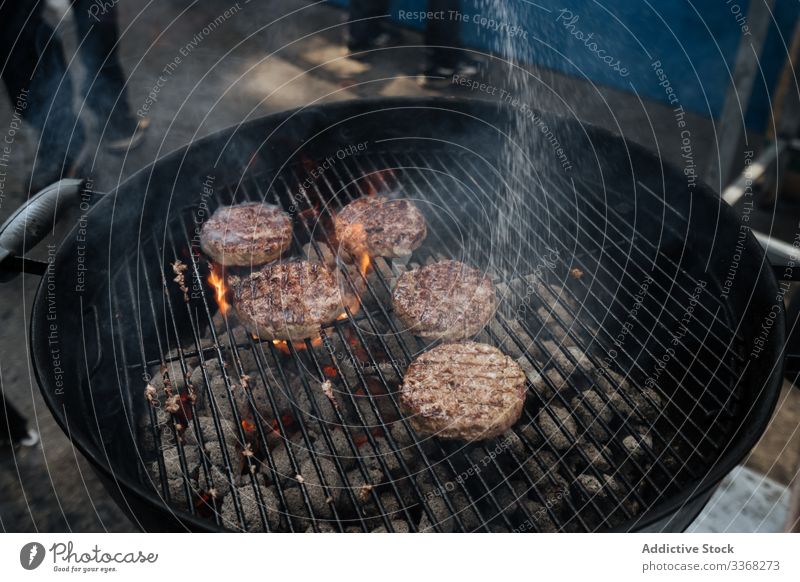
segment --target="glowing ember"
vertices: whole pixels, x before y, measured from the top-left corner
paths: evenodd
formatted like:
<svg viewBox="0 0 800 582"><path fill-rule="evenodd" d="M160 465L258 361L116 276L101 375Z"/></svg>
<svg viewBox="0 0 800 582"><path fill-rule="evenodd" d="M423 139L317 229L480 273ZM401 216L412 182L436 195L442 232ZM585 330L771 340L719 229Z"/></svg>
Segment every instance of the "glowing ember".
<svg viewBox="0 0 800 582"><path fill-rule="evenodd" d="M243 428L245 432L252 432L256 430L256 427L254 423L249 421L245 419L243 419L241 423Z"/></svg>
<svg viewBox="0 0 800 582"><path fill-rule="evenodd" d="M299 217L304 220L307 221L314 219L315 220L319 215L319 204L315 204L314 206L306 209L298 213Z"/></svg>
<svg viewBox="0 0 800 582"><path fill-rule="evenodd" d="M199 492L194 499L194 504L198 515L204 518L211 518L218 507L218 492L212 488L207 491Z"/></svg>
<svg viewBox="0 0 800 582"><path fill-rule="evenodd" d="M280 420L283 425L284 429L288 432L293 432L293 429L295 422L293 415L289 414L282 414ZM281 434L280 428L280 424L277 419L272 419L272 428L274 433Z"/></svg>
<svg viewBox="0 0 800 582"><path fill-rule="evenodd" d="M362 433L354 436L353 441L356 447L360 448L364 445L369 441L369 437L366 433ZM385 431L380 428L376 428L369 432L373 437L378 438L385 437Z"/></svg>
<svg viewBox="0 0 800 582"><path fill-rule="evenodd" d="M208 280L209 284L215 289L215 298L221 314L226 315L230 307L230 306L226 298L227 292L223 277L217 273L217 267L212 265Z"/></svg>

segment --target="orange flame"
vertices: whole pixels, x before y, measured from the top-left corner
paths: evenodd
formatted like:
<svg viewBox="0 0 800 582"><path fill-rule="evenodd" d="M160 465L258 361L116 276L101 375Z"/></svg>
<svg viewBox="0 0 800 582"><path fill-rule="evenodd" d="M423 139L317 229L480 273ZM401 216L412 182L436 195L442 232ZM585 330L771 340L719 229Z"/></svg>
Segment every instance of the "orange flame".
<svg viewBox="0 0 800 582"><path fill-rule="evenodd" d="M367 253L363 253L360 259L359 264L359 269L362 276L366 277L369 271L371 264L371 257Z"/></svg>
<svg viewBox="0 0 800 582"><path fill-rule="evenodd" d="M289 347L289 342L282 340L272 340L273 345L281 352L287 355L291 354ZM291 342L291 346L298 351L302 351L307 349L306 343L302 341L298 342ZM313 349L322 345L322 337L317 337L310 340Z"/></svg>
<svg viewBox="0 0 800 582"><path fill-rule="evenodd" d="M343 296L350 310L353 315L357 314L360 310L361 306L361 297L357 294L351 293L349 289ZM364 252L359 260L358 268L362 277L366 278L371 265L371 259L369 255ZM338 321L343 321L349 318L347 311L345 311L335 318ZM352 277L354 286L358 288L360 281L353 273Z"/></svg>
<svg viewBox="0 0 800 582"><path fill-rule="evenodd" d="M211 284L215 291L215 298L222 315L226 315L230 307L230 305L226 299L227 291L223 277L217 273L217 268L212 265L208 280L209 284Z"/></svg>

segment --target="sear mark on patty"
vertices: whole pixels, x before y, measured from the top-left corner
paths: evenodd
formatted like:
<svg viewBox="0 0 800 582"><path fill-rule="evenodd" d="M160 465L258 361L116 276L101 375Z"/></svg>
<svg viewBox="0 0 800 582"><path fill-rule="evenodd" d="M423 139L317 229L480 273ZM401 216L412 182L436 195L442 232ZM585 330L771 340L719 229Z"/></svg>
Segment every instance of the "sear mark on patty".
<svg viewBox="0 0 800 582"><path fill-rule="evenodd" d="M248 331L262 339L285 340L297 341L319 336L320 327L331 322L344 311L345 303L352 309L357 303L357 299L343 291L336 274L321 263L298 260L264 266L244 276L229 275L228 282L233 291L233 305L242 323Z"/></svg>
<svg viewBox="0 0 800 582"><path fill-rule="evenodd" d="M492 346L471 342L441 345L417 357L409 367L400 390L400 401L413 427L422 434L437 436L441 438L474 441L493 438L506 432L520 418L525 398L525 374L513 360Z"/></svg>
<svg viewBox="0 0 800 582"><path fill-rule="evenodd" d="M490 279L473 268L458 261L444 260L403 274L399 278L392 297L395 313L404 326L415 335L425 338L455 341L468 338L478 333L493 316L497 302L495 289Z"/></svg>
<svg viewBox="0 0 800 582"><path fill-rule="evenodd" d="M246 266L259 265L276 260L290 246L292 238L292 225L289 216L278 207L262 203L246 203L233 206L225 206L218 208L201 229L200 242L202 250L216 263L227 266Z"/></svg>
<svg viewBox="0 0 800 582"><path fill-rule="evenodd" d="M409 255L421 245L427 235L427 228L424 217L414 203L405 199L392 200L379 196L371 196L358 199L350 203L339 212L335 219L336 236L344 251L351 255L359 257L363 255L387 257L400 257Z"/></svg>

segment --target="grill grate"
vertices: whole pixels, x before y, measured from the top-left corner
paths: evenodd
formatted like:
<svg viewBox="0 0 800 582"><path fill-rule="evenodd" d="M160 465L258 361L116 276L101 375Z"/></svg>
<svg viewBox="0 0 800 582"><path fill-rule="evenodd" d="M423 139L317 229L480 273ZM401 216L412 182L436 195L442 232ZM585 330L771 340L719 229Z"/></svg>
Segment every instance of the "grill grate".
<svg viewBox="0 0 800 582"><path fill-rule="evenodd" d="M669 246L682 235L664 230L655 244L637 226L663 222L649 210L632 216L631 200L600 185L536 175L507 184L491 165L464 152L443 150L431 155L389 150L338 161L310 189L297 188L307 178L301 163L269 181L255 175L219 192L218 205L263 199L291 210L296 224L291 252L323 258L330 214L351 200L376 191L416 199L428 218L429 238L407 265L376 260L368 277L341 271L353 292L363 287L361 309L323 329L319 341L280 345L255 339L218 313L205 259L193 251L194 220L189 210L150 239L137 266L118 274L111 304L121 320L117 335L126 383L135 399L142 374L155 389L154 406L143 406L140 434L143 479L173 507L231 529L270 531L431 530L438 531L590 531L632 527L648 510L702 477L724 446L741 402L737 392L744 362L725 307L691 270L690 258ZM409 362L430 345L398 329L387 296L399 271L442 258L463 260L487 269L504 299L497 316L477 338L520 360L532 381L521 421L503 438L469 445L419 438L400 412L396 391ZM528 201L510 227L519 253L495 252L491 217L504 213L495 194L501 188L515 189ZM185 262L193 297L184 302L172 278L175 259ZM320 382L335 381L337 406L321 395ZM558 258L544 269L539 268L543 249L553 249ZM562 421L558 409L570 411L573 425ZM154 327L155 347L142 331ZM639 194L656 196L640 185ZM648 280L647 294L636 294Z"/></svg>

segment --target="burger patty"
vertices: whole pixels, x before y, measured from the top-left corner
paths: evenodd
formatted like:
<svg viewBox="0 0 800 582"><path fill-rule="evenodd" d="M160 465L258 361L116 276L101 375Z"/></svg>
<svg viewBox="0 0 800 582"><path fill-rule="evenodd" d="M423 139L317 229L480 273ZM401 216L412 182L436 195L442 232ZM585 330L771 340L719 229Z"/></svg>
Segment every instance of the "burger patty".
<svg viewBox="0 0 800 582"><path fill-rule="evenodd" d="M392 295L393 306L397 317L409 331L421 337L454 341L471 337L478 333L494 314L497 302L495 289L490 279L475 269L457 261L446 260L403 273L399 278Z"/></svg>
<svg viewBox="0 0 800 582"><path fill-rule="evenodd" d="M289 216L276 206L256 202L224 207L219 207L203 226L200 235L200 244L202 249L214 262L227 266L248 266L264 264L276 260L290 246L292 238L292 225Z"/></svg>
<svg viewBox="0 0 800 582"><path fill-rule="evenodd" d="M249 332L263 339L298 341L320 335L320 327L333 321L345 311L344 304L353 309L358 299L344 290L340 284L340 277L321 263L305 261L292 261L263 266L246 276L228 275L228 282L232 290L234 308L241 322Z"/></svg>
<svg viewBox="0 0 800 582"><path fill-rule="evenodd" d="M411 201L403 199L393 200L378 196L370 196L361 198L350 203L335 217L335 227L337 239L345 252L358 257L366 253L370 256L391 257L408 256L421 245L427 235L427 227L423 216L419 210Z"/></svg>
<svg viewBox="0 0 800 582"><path fill-rule="evenodd" d="M400 392L400 402L413 427L420 433L447 439L474 441L496 437L506 432L520 417L525 399L525 373L513 360L492 346L471 342L442 344L416 358L407 370Z"/></svg>

